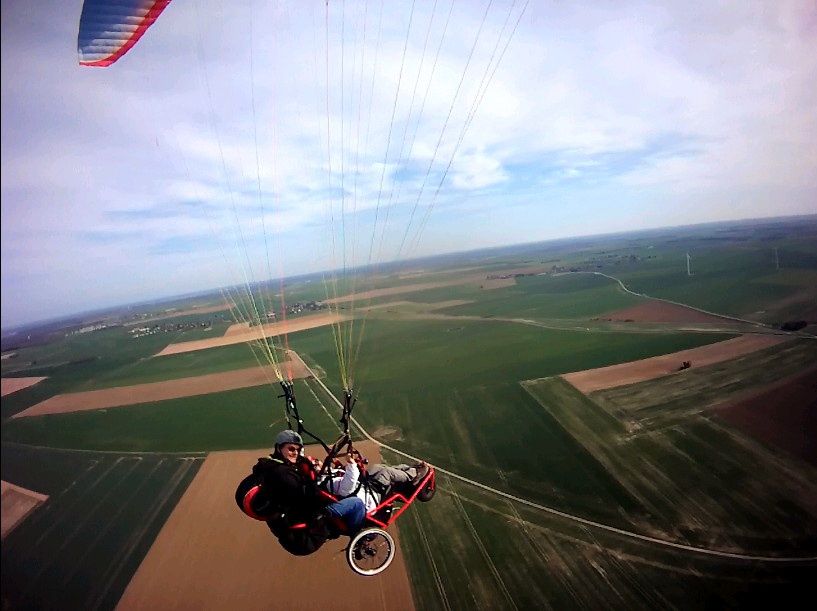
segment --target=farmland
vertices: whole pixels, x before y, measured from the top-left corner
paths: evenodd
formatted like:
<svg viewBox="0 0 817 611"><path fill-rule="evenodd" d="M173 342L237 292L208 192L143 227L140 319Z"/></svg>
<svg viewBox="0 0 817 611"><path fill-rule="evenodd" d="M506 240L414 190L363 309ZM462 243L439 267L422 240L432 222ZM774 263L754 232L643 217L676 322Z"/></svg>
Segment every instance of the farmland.
<svg viewBox="0 0 817 611"><path fill-rule="evenodd" d="M135 454L59 451L4 443L2 477L49 494L49 501L6 537L2 547L2 585L4 605L13 608L111 608L115 605L159 530L197 471L204 457L200 454Z"/></svg>
<svg viewBox="0 0 817 611"><path fill-rule="evenodd" d="M95 387L95 380L103 380L108 376L127 376L124 372L149 358L168 343L189 336L185 331L176 331L133 338L123 326L107 328L90 333L65 336L46 345L39 345L18 349L14 358L2 361L2 376L43 376L47 378L38 384L22 391L4 397L2 411L4 418L56 394ZM245 348L247 360L251 358L250 352Z"/></svg>
<svg viewBox="0 0 817 611"><path fill-rule="evenodd" d="M258 350L254 352L245 345L234 345L215 348L208 350L164 356L160 358L144 358L103 375L98 376L86 383L73 388L74 392L176 379L176 378L197 376L258 366L258 359L263 357ZM282 351L276 351L278 361L284 360Z"/></svg>
<svg viewBox="0 0 817 611"><path fill-rule="evenodd" d="M433 502L412 509L414 513L400 523L401 545L409 563L416 607L426 609L476 608L480 609L575 608L657 609L739 608L749 606L797 605L809 592L817 562L781 563L726 558L671 548L575 523L487 494L465 484L444 479Z"/></svg>
<svg viewBox="0 0 817 611"><path fill-rule="evenodd" d="M365 332L352 374L359 397L355 415L363 428L381 442L492 489L487 490L441 473L435 501L414 507L398 523L417 608L627 608L734 606L795 592L816 568L811 560L775 563L732 556L807 557L817 556L816 468L774 443L757 439L717 415L723 405L742 404L780 380L800 377L817 359L813 336L779 330L783 320L810 320L812 282L817 269L808 239L746 239L710 240L698 230L671 240L659 234L526 246L481 256L473 253L419 264L410 274L391 270L354 285L356 290L385 290L371 300L343 300L339 310ZM19 571L4 574L4 597L31 605L53 603L42 579L63 583L72 608L111 608L207 452L268 447L285 420L277 383L98 410L10 419L13 415L57 394L108 389L239 370L259 364L247 345L226 346L156 357L169 344L224 335L227 321L209 329L177 330L134 338L122 325L61 337L48 344L21 348L3 363L3 376L46 378L2 398L3 479L51 497L3 541L3 567L19 563ZM558 376L708 346L748 333L770 339L766 347L722 362L698 363L682 372L583 394ZM298 406L309 430L331 440L337 435L337 408L318 382L340 395L338 359L330 326L292 332L288 342L320 378L295 381ZM636 318L652 301L622 289L619 280L629 289L756 322L674 313L672 321ZM321 299L335 292L310 279L287 284L288 299ZM176 317L155 313L169 326L188 319L183 301ZM769 261L770 244L778 245L784 269ZM549 269L546 275L513 274L515 269ZM117 508L115 500L133 493L139 499ZM693 251L694 273L687 275L685 253ZM43 526L59 514L58 527ZM401 292L409 284L426 289Z"/></svg>
<svg viewBox="0 0 817 611"><path fill-rule="evenodd" d="M674 540L726 550L750 549L773 553L790 547L810 553L817 552L806 542L817 540L817 488L811 468L793 461L778 460L765 448L702 417L689 417L663 429L644 431L627 426L558 378L549 378L524 385L560 424L638 503L640 512L630 512L634 524L642 524L638 531L669 533Z"/></svg>
<svg viewBox="0 0 817 611"><path fill-rule="evenodd" d="M590 395L597 403L619 419L626 420L634 427L643 430L662 428L691 415L703 412L718 402L729 400L740 394L750 394L766 385L802 370L813 364L817 358L817 345L813 342L795 342L791 341L727 361L685 371L683 375L667 376L641 384L628 385L595 392Z"/></svg>
<svg viewBox="0 0 817 611"><path fill-rule="evenodd" d="M513 287L480 292L477 296L471 292L470 296L476 303L446 309L446 313L457 315L469 315L507 317L585 319L595 315L625 307L638 302L638 298L624 293L604 278L588 275L579 277L561 276L532 276L519 278Z"/></svg>
<svg viewBox="0 0 817 611"><path fill-rule="evenodd" d="M282 402L270 398L279 391L267 385L111 409L14 419L3 424L3 440L12 440L33 445L67 448L156 452L179 451L206 451L235 448L269 447L275 430L286 427ZM332 437L338 430L302 382L296 382L299 408L303 417L308 419L317 434Z"/></svg>
<svg viewBox="0 0 817 611"><path fill-rule="evenodd" d="M654 336L620 335L609 337L585 333L560 332L496 322L462 322L453 328L450 323L434 321L388 323L370 320L366 343L361 349L371 366L360 375L368 382L358 406L359 420L371 432L385 427L391 431L384 442L473 478L545 501L552 501L560 495L571 495L574 508L582 507L617 519L617 510L610 511L606 496L597 492L608 488L618 495L617 486L574 446L521 388L517 382L547 372L554 374L641 358L714 341L725 337L702 334ZM331 360L321 349L326 342L315 335L293 338L294 347L307 359L323 363ZM401 371L401 386L395 388L393 371ZM539 447L544 450L530 453L529 447ZM485 350L474 354L474 345Z"/></svg>

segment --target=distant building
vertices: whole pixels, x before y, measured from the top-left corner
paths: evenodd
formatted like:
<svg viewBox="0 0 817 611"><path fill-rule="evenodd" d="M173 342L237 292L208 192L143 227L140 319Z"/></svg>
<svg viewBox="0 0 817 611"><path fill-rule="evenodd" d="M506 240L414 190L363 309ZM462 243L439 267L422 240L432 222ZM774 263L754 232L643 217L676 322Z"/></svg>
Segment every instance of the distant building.
<svg viewBox="0 0 817 611"><path fill-rule="evenodd" d="M92 332L98 330L104 329L108 327L108 325L104 323L97 323L99 324L94 324L82 327L73 332L73 334L82 334Z"/></svg>

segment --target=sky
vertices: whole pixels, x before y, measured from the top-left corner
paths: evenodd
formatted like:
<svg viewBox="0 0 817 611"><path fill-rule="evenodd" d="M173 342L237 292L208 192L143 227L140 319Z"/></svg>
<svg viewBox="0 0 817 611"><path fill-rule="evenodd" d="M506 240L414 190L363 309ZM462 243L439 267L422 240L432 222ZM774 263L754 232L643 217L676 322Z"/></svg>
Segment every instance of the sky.
<svg viewBox="0 0 817 611"><path fill-rule="evenodd" d="M515 243L726 220L817 213L817 6L813 1L555 2L536 0L240 1L174 0L133 49L109 68L80 67L76 50L81 0L2 1L2 241L2 327L269 278Z"/></svg>

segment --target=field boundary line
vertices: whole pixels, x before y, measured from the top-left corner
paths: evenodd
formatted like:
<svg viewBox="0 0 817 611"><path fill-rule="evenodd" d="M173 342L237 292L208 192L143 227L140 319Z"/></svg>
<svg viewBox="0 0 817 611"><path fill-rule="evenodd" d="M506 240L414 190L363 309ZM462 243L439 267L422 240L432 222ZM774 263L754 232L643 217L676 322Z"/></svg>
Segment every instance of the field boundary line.
<svg viewBox="0 0 817 611"><path fill-rule="evenodd" d="M150 479L159 469L162 465L165 459L161 459L152 467L147 476L135 487L131 488L130 492L127 499L122 499L117 510L111 517L104 527L99 528L95 535L85 547L84 551L77 557L73 561L75 566L62 578L61 587L65 588L70 581L74 578L81 567L81 563L83 562L90 552L102 539L114 525L119 517L147 483Z"/></svg>
<svg viewBox="0 0 817 611"><path fill-rule="evenodd" d="M577 271L575 272L563 272L555 275L582 274L590 274L605 277L618 283L622 290L635 296L646 298L684 307L706 314L730 320L746 323L760 328L765 331L811 339L817 339L817 336L797 333L775 328L763 323L725 314L709 311L698 307L664 298L651 296L644 293L639 293L631 290L618 278L601 272L589 271Z"/></svg>
<svg viewBox="0 0 817 611"><path fill-rule="evenodd" d="M186 461L181 463L174 474L165 484L156 496L159 500L154 502L142 524L142 528L131 532L117 562L109 566L107 570L100 578L105 581L103 587L99 589L89 607L95 610L99 608L111 589L113 584L126 564L130 561L135 551L144 538L154 522L195 463L191 461ZM137 566L137 571L165 524L166 520L158 529L156 535ZM128 582L133 579L133 574Z"/></svg>
<svg viewBox="0 0 817 611"><path fill-rule="evenodd" d="M542 548L538 541L537 542L528 528L529 521L523 519L516 506L516 505L508 500L505 501L513 515L511 517L518 522L524 536L535 552L539 557L544 565L547 565L548 561L547 553Z"/></svg>
<svg viewBox="0 0 817 611"><path fill-rule="evenodd" d="M417 516L416 512L413 512L414 518L424 546L424 550L430 562L432 569L436 586L438 591L441 596L441 600L445 609L449 611L452 611L447 595L444 589L441 577L435 561L431 552L430 545L427 536L420 520Z"/></svg>
<svg viewBox="0 0 817 611"><path fill-rule="evenodd" d="M790 563L813 562L817 561L817 556L784 557L743 554L693 546L637 533L577 516L507 493L440 467L433 465L436 470L453 478L513 501L584 525L622 536L679 550L723 558L760 562L777 563ZM377 440L352 415L350 419L365 437L380 447L419 463L421 459ZM313 375L313 377L338 406L343 410L343 405L322 381Z"/></svg>
<svg viewBox="0 0 817 611"><path fill-rule="evenodd" d="M102 450L67 448L27 444L18 442L8 441L2 441L2 446L12 446L27 449L45 450L70 453L99 454L121 456L125 457L130 456L166 456L174 458L186 458L199 459L206 458L210 451L172 452L148 451L134 451Z"/></svg>
<svg viewBox="0 0 817 611"><path fill-rule="evenodd" d="M652 328L639 327L629 328L613 328L595 327L589 328L573 319L564 319L565 323L559 324L550 319L546 321L522 318L491 317L471 315L450 315L444 314L422 315L402 314L399 320L433 320L460 321L464 320L487 323L492 322L527 325L554 331L603 333L658 334L664 334L670 331L693 333L726 334L730 335L751 333L777 335L793 335L797 337L811 338L811 335L803 335L763 326L759 331L743 330L726 327L705 328L690 326L696 323L660 323L666 325L673 325L672 327ZM751 322L752 327L756 327L760 323ZM683 304L675 304L681 306L692 308ZM727 319L721 315L712 314ZM647 298L658 300L658 298Z"/></svg>
<svg viewBox="0 0 817 611"><path fill-rule="evenodd" d="M119 466L124 457L120 457L108 466L103 466L102 471L87 487L87 491L94 492L98 484ZM39 532L39 536L34 543L32 548L38 547L43 541L53 530L59 526L59 522L55 519L51 524ZM71 501L61 510L65 513L70 514L78 504L82 503L84 499L81 495ZM53 503L43 505L45 510L39 513L44 517L49 513L56 504L56 498ZM79 476L91 475L94 473L90 470L86 470Z"/></svg>
<svg viewBox="0 0 817 611"><path fill-rule="evenodd" d="M78 535L93 516L93 512L111 495L116 491L115 485L97 499L93 509L85 515L81 521L75 522L70 532L63 537L59 546L47 562L41 563L21 595L20 600L25 601L30 595L33 589L39 586L39 578L56 564L59 564L59 559L68 544ZM33 547L36 549L49 534L56 528L64 526L63 521L55 520L38 538ZM93 484L94 488L105 477L111 474L114 468L119 465L120 460L116 460ZM139 465L139 461L135 461L129 467L123 478L130 476ZM80 497L72 503L71 508L84 499ZM74 566L74 573L78 569L78 562ZM69 579L74 575L69 574ZM90 548L86 547L86 551Z"/></svg>
<svg viewBox="0 0 817 611"><path fill-rule="evenodd" d="M455 502L467 525L477 545L491 572L494 576L507 601L510 603L513 608L519 610L510 594L494 562L493 562L478 533L458 496L454 495Z"/></svg>

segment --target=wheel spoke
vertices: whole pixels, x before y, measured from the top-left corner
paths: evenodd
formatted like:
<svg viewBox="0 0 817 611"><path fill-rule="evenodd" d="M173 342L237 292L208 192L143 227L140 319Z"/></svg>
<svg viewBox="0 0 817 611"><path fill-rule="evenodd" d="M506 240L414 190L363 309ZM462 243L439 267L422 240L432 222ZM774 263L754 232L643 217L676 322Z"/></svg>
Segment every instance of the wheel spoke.
<svg viewBox="0 0 817 611"><path fill-rule="evenodd" d="M386 531L376 528L372 528L355 535L347 549L347 559L353 570L363 575L375 575L388 567L395 553L394 542L391 536Z"/></svg>

